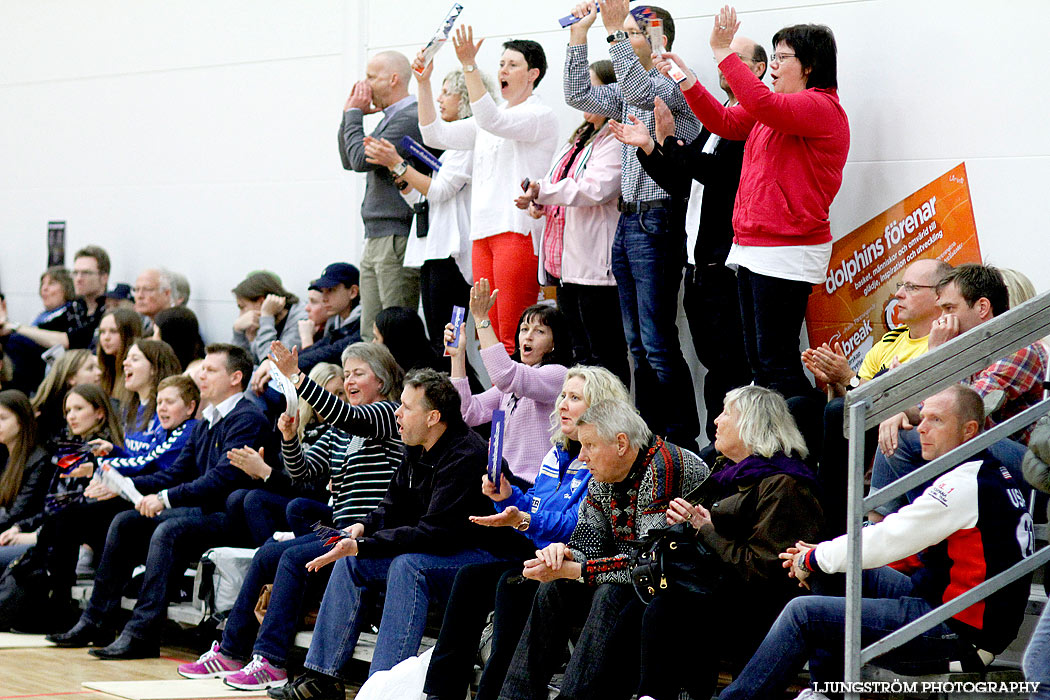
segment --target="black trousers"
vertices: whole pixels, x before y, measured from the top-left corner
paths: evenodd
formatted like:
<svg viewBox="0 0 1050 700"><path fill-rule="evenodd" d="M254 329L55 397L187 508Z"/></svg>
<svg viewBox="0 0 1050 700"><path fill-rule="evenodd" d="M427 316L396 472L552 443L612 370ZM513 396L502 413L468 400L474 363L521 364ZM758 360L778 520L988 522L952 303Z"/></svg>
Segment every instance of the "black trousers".
<svg viewBox="0 0 1050 700"><path fill-rule="evenodd" d="M177 507L161 511L155 518L148 518L130 510L118 514L110 525L102 558L99 564L91 599L81 618L84 622L100 626L112 625L114 612L119 608L124 589L136 565L145 559L146 571L131 619L124 628L124 633L138 639L155 639L165 618L169 596L169 581L210 547L239 545L244 542L231 535L227 515L223 512L203 514L199 508Z"/></svg>
<svg viewBox="0 0 1050 700"><path fill-rule="evenodd" d="M420 272L420 286L425 324L431 343L439 353L443 352L443 337L445 325L451 321L453 305L468 307L471 285L465 280L455 260L450 257L439 260L427 260L423 265Z"/></svg>
<svg viewBox="0 0 1050 700"><path fill-rule="evenodd" d="M724 396L731 389L750 384L753 378L745 347L736 274L720 263L687 268L683 304L697 357L707 371L704 380L703 389L706 412L706 434L713 443L715 432L714 419L722 412Z"/></svg>
<svg viewBox="0 0 1050 700"><path fill-rule="evenodd" d="M800 333L812 287L810 283L765 276L740 267L737 273L739 300L746 352L756 384L778 391L786 398L810 394L815 390L804 373L799 346Z"/></svg>
<svg viewBox="0 0 1050 700"><path fill-rule="evenodd" d="M46 553L46 564L49 575L51 604L58 607L71 601L71 589L76 579L76 568L81 544L86 544L94 551L96 565L100 562L110 524L116 515L133 507L125 499L118 497L100 501L93 501L72 505L46 518L39 532L37 547Z"/></svg>
<svg viewBox="0 0 1050 700"><path fill-rule="evenodd" d="M538 582L520 578L521 563L516 561L467 565L459 571L454 582L439 636L432 655L424 689L426 695L443 700L462 700L468 689L481 636L489 610L494 609L494 622L491 653L483 671L475 700L495 700L498 696L519 640L528 618Z"/></svg>
<svg viewBox="0 0 1050 700"><path fill-rule="evenodd" d="M752 656L790 597L779 591L766 590L750 586L736 576L730 576L712 592L704 595L685 592L673 587L659 594L644 610L641 623L641 666L637 696L649 695L656 700L677 700L680 690L686 690L692 698L711 698L715 693L720 662L727 662L735 675Z"/></svg>
<svg viewBox="0 0 1050 700"><path fill-rule="evenodd" d="M582 621L583 627L566 669L559 697L568 700L626 700L634 694L638 677L639 629L643 606L630 585L607 583L594 588L575 581L559 580L540 584L524 632L515 652L499 697L503 700L547 700L548 683L564 659L571 629Z"/></svg>
<svg viewBox="0 0 1050 700"><path fill-rule="evenodd" d="M558 290L558 305L566 316L571 330L575 361L580 364L604 367L615 374L626 386L630 387L630 368L617 287L562 283Z"/></svg>

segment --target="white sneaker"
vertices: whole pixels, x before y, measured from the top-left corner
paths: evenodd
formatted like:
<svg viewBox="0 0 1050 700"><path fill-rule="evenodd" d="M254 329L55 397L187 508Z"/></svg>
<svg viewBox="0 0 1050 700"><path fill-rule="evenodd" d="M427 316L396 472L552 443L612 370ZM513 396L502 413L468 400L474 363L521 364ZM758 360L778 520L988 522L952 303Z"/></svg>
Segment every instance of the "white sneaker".
<svg viewBox="0 0 1050 700"><path fill-rule="evenodd" d="M829 700L829 698L824 694L810 688L807 688L800 693L794 700Z"/></svg>

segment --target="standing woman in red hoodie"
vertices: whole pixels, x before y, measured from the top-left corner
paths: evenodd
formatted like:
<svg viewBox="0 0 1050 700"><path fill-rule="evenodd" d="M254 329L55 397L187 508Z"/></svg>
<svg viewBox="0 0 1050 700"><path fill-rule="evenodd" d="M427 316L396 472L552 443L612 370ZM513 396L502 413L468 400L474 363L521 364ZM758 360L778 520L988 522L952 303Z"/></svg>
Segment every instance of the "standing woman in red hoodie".
<svg viewBox="0 0 1050 700"><path fill-rule="evenodd" d="M678 56L668 53L655 63L666 75L671 69L668 57L684 68L687 77L679 85L696 116L711 132L728 139L746 140L742 173L733 214L734 242L726 263L737 272L746 349L756 384L774 389L788 398L809 393L813 389L804 373L797 345L811 287L824 282L832 247L828 210L840 187L849 145L849 124L837 94L836 43L827 26L810 24L789 26L774 34L770 67L772 93L729 47L740 25L734 9L726 5L716 16L710 40L714 58L740 103L726 108L700 84Z"/></svg>

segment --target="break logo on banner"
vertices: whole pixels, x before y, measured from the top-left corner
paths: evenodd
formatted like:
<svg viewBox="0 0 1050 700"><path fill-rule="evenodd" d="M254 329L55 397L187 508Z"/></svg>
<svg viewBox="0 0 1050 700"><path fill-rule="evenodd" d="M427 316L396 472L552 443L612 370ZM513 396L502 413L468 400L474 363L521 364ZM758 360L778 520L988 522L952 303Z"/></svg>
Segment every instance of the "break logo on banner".
<svg viewBox="0 0 1050 700"><path fill-rule="evenodd" d="M491 429L489 443L487 472L490 480L499 490L502 467L502 455L505 437L505 411L496 409L492 412Z"/></svg>
<svg viewBox="0 0 1050 700"><path fill-rule="evenodd" d="M908 264L922 258L939 258L955 266L964 263L981 263L981 257L964 162L873 218L834 243L826 280L823 286L815 288L809 300L806 317L810 347L827 342L831 347L841 342L850 366L857 371L865 355L886 331L903 327L896 317L896 286Z"/></svg>

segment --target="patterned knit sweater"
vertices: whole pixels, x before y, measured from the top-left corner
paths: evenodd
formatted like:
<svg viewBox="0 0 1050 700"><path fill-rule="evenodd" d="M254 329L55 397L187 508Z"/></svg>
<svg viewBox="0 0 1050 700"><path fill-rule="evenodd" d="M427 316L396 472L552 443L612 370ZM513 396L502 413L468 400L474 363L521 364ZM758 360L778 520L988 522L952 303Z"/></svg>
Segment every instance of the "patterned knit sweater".
<svg viewBox="0 0 1050 700"><path fill-rule="evenodd" d="M626 478L618 483L599 482L592 477L586 498L580 510L578 523L568 544L574 561L581 562L585 583L594 586L607 583L630 584L632 546L628 543L642 539L652 527L666 527L665 514L671 500L690 493L709 476L711 470L706 463L694 454L654 436L649 445L641 449Z"/></svg>

